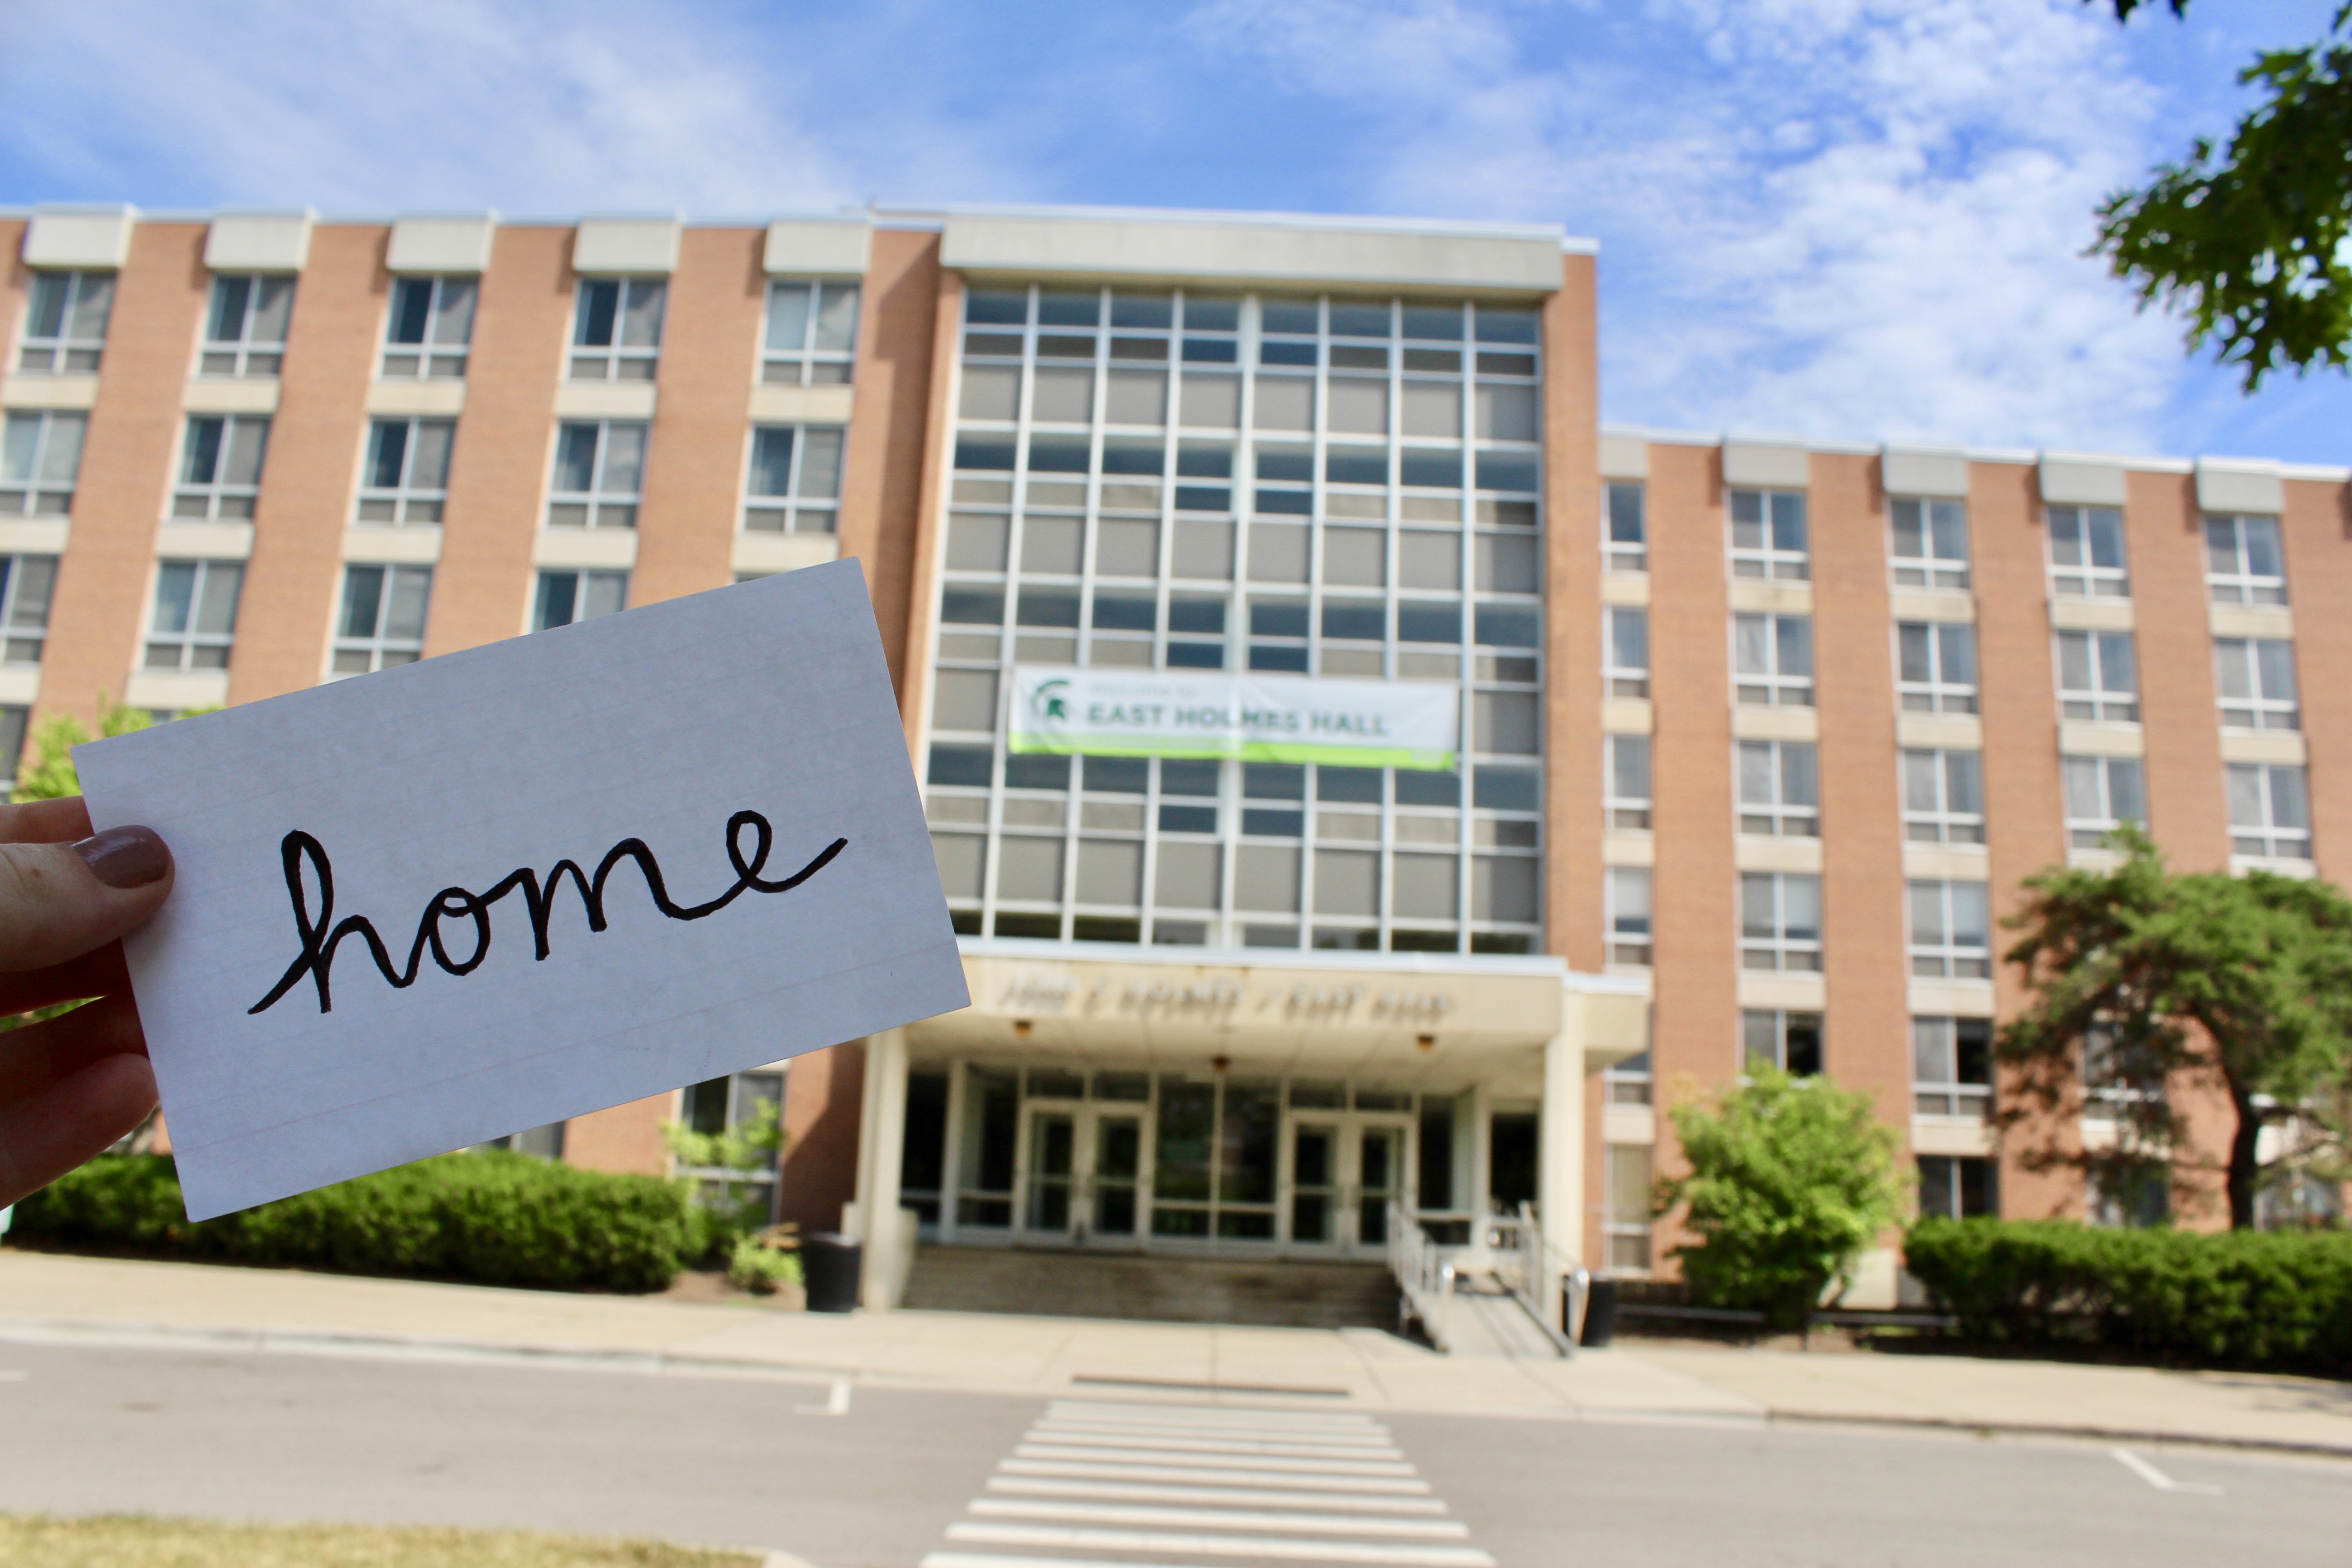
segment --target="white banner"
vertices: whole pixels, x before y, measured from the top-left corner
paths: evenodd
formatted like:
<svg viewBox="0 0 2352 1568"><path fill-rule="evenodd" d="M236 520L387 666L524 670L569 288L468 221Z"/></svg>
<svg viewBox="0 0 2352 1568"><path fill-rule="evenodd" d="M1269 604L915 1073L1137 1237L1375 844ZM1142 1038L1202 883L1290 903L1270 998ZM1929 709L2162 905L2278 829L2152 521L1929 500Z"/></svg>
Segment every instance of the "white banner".
<svg viewBox="0 0 2352 1568"><path fill-rule="evenodd" d="M1215 672L1155 671L1024 666L1014 668L1009 698L1009 749L1015 752L1219 758L1445 771L1456 765L1460 720L1458 688L1432 682L1332 679Z"/></svg>

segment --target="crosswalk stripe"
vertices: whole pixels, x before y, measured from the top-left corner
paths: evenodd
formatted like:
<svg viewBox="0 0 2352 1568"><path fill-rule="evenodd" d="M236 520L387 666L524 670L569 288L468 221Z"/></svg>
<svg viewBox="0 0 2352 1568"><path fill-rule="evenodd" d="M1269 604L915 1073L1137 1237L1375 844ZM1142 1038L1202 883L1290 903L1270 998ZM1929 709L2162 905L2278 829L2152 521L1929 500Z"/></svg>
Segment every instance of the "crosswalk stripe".
<svg viewBox="0 0 2352 1568"><path fill-rule="evenodd" d="M1329 1492L1264 1489L1234 1485L1153 1485L1099 1480L1027 1479L998 1475L987 1482L990 1491L1030 1496L1097 1499L1131 1501L1213 1504L1227 1503L1399 1514L1436 1514L1445 1512L1445 1505L1433 1498L1367 1495L1360 1492Z"/></svg>
<svg viewBox="0 0 2352 1568"><path fill-rule="evenodd" d="M1410 1464L1401 1460L1318 1459L1273 1456L1236 1456L1185 1450L1108 1448L1104 1447L1024 1443L1016 1448L1016 1457L1024 1458L1148 1462L1157 1460L1205 1468L1226 1468L1316 1474L1408 1477L1414 1473Z"/></svg>
<svg viewBox="0 0 2352 1568"><path fill-rule="evenodd" d="M1172 1436L1190 1439L1292 1444L1308 1443L1328 1447L1386 1447L1393 1445L1389 1435L1375 1428L1363 1433L1297 1435L1245 1426L1225 1426L1048 1418L1039 1421L1032 1430L1038 1434L1081 1436L1108 1435Z"/></svg>
<svg viewBox="0 0 2352 1568"><path fill-rule="evenodd" d="M1348 1459L1393 1458L1398 1454L1391 1443L1370 1447L1284 1441L1208 1438L1172 1435L1131 1436L1104 1433L1072 1433L1053 1430L1041 1422L1033 1434L1045 1441L1078 1442L1112 1448L1149 1448L1172 1451Z"/></svg>
<svg viewBox="0 0 2352 1568"><path fill-rule="evenodd" d="M1082 1415L1128 1419L1146 1419L1174 1424L1190 1421L1206 1424L1244 1423L1265 1426L1309 1430L1360 1429L1378 1426L1375 1418L1369 1414L1353 1412L1339 1413L1305 1412L1241 1406L1207 1406L1059 1400L1050 1403L1046 1416Z"/></svg>
<svg viewBox="0 0 2352 1568"><path fill-rule="evenodd" d="M1012 1458L1000 1462L999 1470L1009 1474L1203 1484L1231 1487L1266 1487L1308 1489L1338 1494L1428 1494L1432 1489L1428 1482L1412 1477L1410 1465L1382 1468L1402 1472L1399 1475L1335 1475L1289 1470L1264 1474L1254 1463L1239 1470L1207 1468L1190 1464L1166 1465Z"/></svg>
<svg viewBox="0 0 2352 1568"><path fill-rule="evenodd" d="M1129 1530L964 1521L950 1524L946 1534L950 1541L1011 1545L1135 1552L1158 1552L1386 1564L1400 1568L1494 1568L1494 1558L1478 1548L1362 1542L1340 1542L1263 1536L1217 1535L1172 1531Z"/></svg>
<svg viewBox="0 0 2352 1568"><path fill-rule="evenodd" d="M983 1498L971 1502L969 1512L986 1517L1051 1520L1103 1524L1230 1530L1261 1530L1292 1533L1326 1532L1336 1534L1456 1539L1467 1537L1467 1526L1452 1520L1355 1518L1325 1514L1299 1514L1256 1509L1220 1509L1014 1499Z"/></svg>

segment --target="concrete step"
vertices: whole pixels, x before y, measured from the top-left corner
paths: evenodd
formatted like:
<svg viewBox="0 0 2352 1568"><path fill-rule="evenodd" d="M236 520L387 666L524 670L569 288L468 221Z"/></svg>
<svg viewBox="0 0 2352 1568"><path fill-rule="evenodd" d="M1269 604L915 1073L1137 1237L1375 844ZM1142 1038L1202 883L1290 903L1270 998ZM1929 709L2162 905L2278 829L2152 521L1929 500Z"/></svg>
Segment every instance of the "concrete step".
<svg viewBox="0 0 2352 1568"><path fill-rule="evenodd" d="M901 1303L908 1309L1090 1318L1329 1328L1396 1328L1398 1291L1386 1268L1380 1264L1177 1258L940 1246L920 1247Z"/></svg>

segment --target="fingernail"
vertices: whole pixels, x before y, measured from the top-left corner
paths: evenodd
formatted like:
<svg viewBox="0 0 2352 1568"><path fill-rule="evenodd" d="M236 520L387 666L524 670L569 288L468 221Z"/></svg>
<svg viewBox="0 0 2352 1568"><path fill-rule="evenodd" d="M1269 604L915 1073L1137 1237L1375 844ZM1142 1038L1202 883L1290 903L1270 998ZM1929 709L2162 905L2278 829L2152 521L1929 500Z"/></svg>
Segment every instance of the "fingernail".
<svg viewBox="0 0 2352 1568"><path fill-rule="evenodd" d="M97 879L110 887L127 889L146 885L162 879L171 870L171 852L158 835L149 827L134 826L111 828L72 844L69 848L81 857Z"/></svg>

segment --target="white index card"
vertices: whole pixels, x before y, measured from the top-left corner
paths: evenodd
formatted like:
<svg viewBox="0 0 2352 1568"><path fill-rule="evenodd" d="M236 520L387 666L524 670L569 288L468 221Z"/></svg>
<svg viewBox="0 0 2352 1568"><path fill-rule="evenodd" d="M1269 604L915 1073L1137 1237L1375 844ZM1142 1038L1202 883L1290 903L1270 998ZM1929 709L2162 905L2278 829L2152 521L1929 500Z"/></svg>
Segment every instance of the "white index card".
<svg viewBox="0 0 2352 1568"><path fill-rule="evenodd" d="M844 562L705 593L94 742L75 751L95 826L147 824L173 849L178 881L160 913L125 945L191 1219L206 1217L965 1007L969 998L870 604L857 563Z"/></svg>

